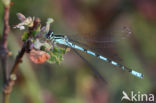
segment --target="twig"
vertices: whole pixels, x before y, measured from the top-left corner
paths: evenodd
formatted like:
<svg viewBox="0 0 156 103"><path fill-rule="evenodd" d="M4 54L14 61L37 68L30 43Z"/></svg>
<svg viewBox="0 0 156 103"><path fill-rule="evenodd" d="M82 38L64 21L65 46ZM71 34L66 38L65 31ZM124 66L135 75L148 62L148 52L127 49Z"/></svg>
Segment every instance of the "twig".
<svg viewBox="0 0 156 103"><path fill-rule="evenodd" d="M22 48L16 57L15 63L14 64L9 75L9 78L6 83L3 90L3 94L5 98L4 99L3 103L9 103L8 100L10 94L12 90L12 88L15 83L16 77L16 73L18 69L18 66L21 62L23 57L26 52L30 52L30 50L31 40L29 39L23 44ZM29 34L28 32L30 38L31 36L31 34L33 30L35 30L40 23L40 19L38 18L37 17L34 21L34 23L33 27L30 27L29 30Z"/></svg>
<svg viewBox="0 0 156 103"><path fill-rule="evenodd" d="M11 5L5 5L4 8L4 28L3 29L2 42L0 50L1 48L0 52L1 60L2 69L3 77L3 83L4 85L7 81L9 73L7 65L8 51L7 44L8 44L7 40L9 31L10 31L9 22L10 6ZM8 97L9 99L8 95L4 95L4 91L3 93L3 103L8 103Z"/></svg>
<svg viewBox="0 0 156 103"><path fill-rule="evenodd" d="M9 97L10 92L11 94L12 88L16 79L16 72L18 68L19 63L21 62L22 58L23 57L25 52L26 52L27 49L25 48L27 48L29 44L29 40L26 42L25 42L21 50L18 54L16 58L15 62L11 70L10 76L5 85L3 89L3 93L4 97L6 97L3 102L4 103L9 103L5 101L9 101L7 100Z"/></svg>
<svg viewBox="0 0 156 103"><path fill-rule="evenodd" d="M9 20L10 6L5 6L4 9L4 26L2 39L1 50L1 58L2 62L3 74L3 82L6 83L8 76L9 71L8 73L7 63L8 51L7 45L8 43L7 42L8 34L10 30L9 24Z"/></svg>

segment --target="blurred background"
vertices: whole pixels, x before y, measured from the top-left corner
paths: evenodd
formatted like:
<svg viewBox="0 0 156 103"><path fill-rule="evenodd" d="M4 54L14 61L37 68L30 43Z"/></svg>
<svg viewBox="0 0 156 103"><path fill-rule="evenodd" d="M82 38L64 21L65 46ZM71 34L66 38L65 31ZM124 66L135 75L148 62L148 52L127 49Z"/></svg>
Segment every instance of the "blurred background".
<svg viewBox="0 0 156 103"><path fill-rule="evenodd" d="M9 34L9 50L14 54L9 57L9 68L13 65L16 56L22 45L21 34L24 32L11 28L20 22L15 15L19 12L23 13L26 17L33 16L41 18L43 26L49 16L56 21L51 25L51 29L57 34L68 35L75 40L86 44L97 52L129 67L144 74L144 78L140 79L124 71L87 54L80 52L90 63L102 75L106 82L101 81L84 61L72 51L69 52L64 55L64 61L60 65L47 63L41 64L35 64L30 61L29 55L25 55L22 64L19 65L18 77L12 93L10 102L13 103L117 103L121 102L122 94L122 90L129 94L133 91L137 94L139 90L142 93L150 93L156 94L156 44L156 0L12 0L12 4L10 18L10 22L11 30ZM3 6L0 0L0 35L2 36L3 23L2 19L3 15ZM2 72L0 68L0 89L2 92ZM130 29L128 32L123 29L126 27ZM125 100L124 99L122 103L131 103ZM0 101L3 99L0 93Z"/></svg>

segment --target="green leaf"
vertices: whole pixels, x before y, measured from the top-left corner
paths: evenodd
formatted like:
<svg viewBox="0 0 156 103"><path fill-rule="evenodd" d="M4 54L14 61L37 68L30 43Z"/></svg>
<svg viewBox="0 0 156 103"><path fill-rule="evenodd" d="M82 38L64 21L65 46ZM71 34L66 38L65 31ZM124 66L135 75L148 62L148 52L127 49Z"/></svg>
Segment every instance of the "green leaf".
<svg viewBox="0 0 156 103"><path fill-rule="evenodd" d="M50 49L52 47L51 44L52 43L49 43L45 42L44 45L46 49Z"/></svg>
<svg viewBox="0 0 156 103"><path fill-rule="evenodd" d="M66 49L62 48L59 48L55 46L54 47L51 51L48 52L49 56L50 54L50 59L48 61L49 63L53 63L54 64L55 63L60 64L63 60L63 56L66 52Z"/></svg>
<svg viewBox="0 0 156 103"><path fill-rule="evenodd" d="M40 32L41 24L39 25L38 26L36 30L38 32Z"/></svg>
<svg viewBox="0 0 156 103"><path fill-rule="evenodd" d="M26 32L25 31L22 35L22 40L25 41L28 39L28 33Z"/></svg>
<svg viewBox="0 0 156 103"><path fill-rule="evenodd" d="M37 32L35 29L33 32L32 30L31 36L36 37L34 36L38 33Z"/></svg>
<svg viewBox="0 0 156 103"><path fill-rule="evenodd" d="M35 37L40 31L41 25L40 25L36 28L37 29L32 31L31 36Z"/></svg>
<svg viewBox="0 0 156 103"><path fill-rule="evenodd" d="M63 59L61 55L55 55L51 50L49 53L50 57L47 61L50 63L54 64L57 63L55 64L60 64Z"/></svg>

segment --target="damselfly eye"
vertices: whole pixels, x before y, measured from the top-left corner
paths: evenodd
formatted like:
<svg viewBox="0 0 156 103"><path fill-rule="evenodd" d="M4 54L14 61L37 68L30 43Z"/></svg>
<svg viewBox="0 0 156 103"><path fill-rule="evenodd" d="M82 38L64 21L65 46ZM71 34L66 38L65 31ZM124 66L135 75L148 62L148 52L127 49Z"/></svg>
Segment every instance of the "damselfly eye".
<svg viewBox="0 0 156 103"><path fill-rule="evenodd" d="M46 34L46 38L48 39L51 39L53 37L54 33L52 30L48 30L50 31Z"/></svg>

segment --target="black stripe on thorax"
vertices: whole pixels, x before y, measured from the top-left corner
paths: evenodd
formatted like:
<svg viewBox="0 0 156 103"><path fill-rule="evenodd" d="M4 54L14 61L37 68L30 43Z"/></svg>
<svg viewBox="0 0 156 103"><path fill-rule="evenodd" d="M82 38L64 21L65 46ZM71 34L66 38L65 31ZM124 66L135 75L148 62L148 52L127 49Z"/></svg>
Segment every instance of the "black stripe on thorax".
<svg viewBox="0 0 156 103"><path fill-rule="evenodd" d="M96 57L100 58L99 57L100 55L96 53L95 52Z"/></svg>
<svg viewBox="0 0 156 103"><path fill-rule="evenodd" d="M54 35L56 34L52 35L56 37L62 37L60 38L64 37L63 38L66 36L62 35Z"/></svg>
<svg viewBox="0 0 156 103"><path fill-rule="evenodd" d="M83 50L87 53L88 50L83 48Z"/></svg>

